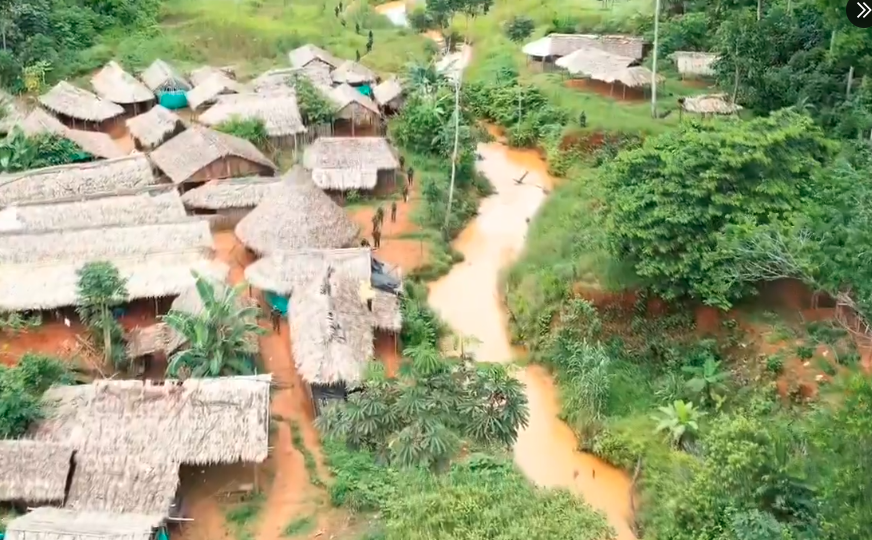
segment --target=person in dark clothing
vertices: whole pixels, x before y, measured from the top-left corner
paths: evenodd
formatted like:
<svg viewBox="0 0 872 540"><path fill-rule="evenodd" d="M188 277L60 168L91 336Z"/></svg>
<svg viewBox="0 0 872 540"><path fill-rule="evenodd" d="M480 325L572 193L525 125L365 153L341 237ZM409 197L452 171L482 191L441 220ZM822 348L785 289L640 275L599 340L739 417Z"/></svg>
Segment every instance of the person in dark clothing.
<svg viewBox="0 0 872 540"><path fill-rule="evenodd" d="M271 320L274 333L280 331L280 323L281 315L278 309L277 310L274 306L271 310Z"/></svg>
<svg viewBox="0 0 872 540"><path fill-rule="evenodd" d="M400 156L399 157L399 165L401 170L404 168L405 164L405 159L402 155Z"/></svg>
<svg viewBox="0 0 872 540"><path fill-rule="evenodd" d="M407 181L409 186L412 186L413 184L414 171L412 167L410 166L407 170Z"/></svg>
<svg viewBox="0 0 872 540"><path fill-rule="evenodd" d="M370 244L368 240L364 238L360 242L360 247L365 248L369 248L370 246Z"/></svg>
<svg viewBox="0 0 872 540"><path fill-rule="evenodd" d="M409 189L408 185L404 185L403 188L402 192L404 203L408 203L409 195Z"/></svg>
<svg viewBox="0 0 872 540"><path fill-rule="evenodd" d="M374 229L372 233L373 239L374 249L378 249L380 246L381 231L378 229Z"/></svg>
<svg viewBox="0 0 872 540"><path fill-rule="evenodd" d="M339 19L340 9L337 5L334 10L335 17Z"/></svg>
<svg viewBox="0 0 872 540"><path fill-rule="evenodd" d="M396 222L397 212L397 205L396 201L392 201L391 206L391 212L390 214L391 222L394 223Z"/></svg>

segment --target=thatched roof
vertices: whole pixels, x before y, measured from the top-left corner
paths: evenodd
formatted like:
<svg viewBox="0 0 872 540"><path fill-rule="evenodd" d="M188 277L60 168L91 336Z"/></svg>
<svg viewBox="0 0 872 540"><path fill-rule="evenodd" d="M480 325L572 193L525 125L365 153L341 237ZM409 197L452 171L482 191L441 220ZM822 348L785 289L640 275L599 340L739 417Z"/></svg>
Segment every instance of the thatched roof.
<svg viewBox="0 0 872 540"><path fill-rule="evenodd" d="M139 115L126 121L129 132L139 143L142 147L153 148L165 142L168 138L184 129L184 125L180 117L169 110L160 105L156 105L147 112Z"/></svg>
<svg viewBox="0 0 872 540"><path fill-rule="evenodd" d="M66 484L71 464L73 449L63 445L25 440L1 440L0 445L0 500L5 502L22 501L30 503L62 502L65 497Z"/></svg>
<svg viewBox="0 0 872 540"><path fill-rule="evenodd" d="M579 74L588 77L599 80L602 75L624 69L634 64L636 60L630 57L615 55L593 47L583 47L566 56L559 59L555 62L557 66L565 68L573 75Z"/></svg>
<svg viewBox="0 0 872 540"><path fill-rule="evenodd" d="M397 98L402 96L403 92L402 86L399 80L395 78L391 78L384 81L373 88L373 95L377 103L382 106L386 105Z"/></svg>
<svg viewBox="0 0 872 540"><path fill-rule="evenodd" d="M212 238L207 221L189 219L182 222L123 227L111 227L37 233L8 234L0 236L0 262L5 270L0 275L0 311L18 311L32 309L50 309L77 304L77 271L88 261L110 261L117 267L121 276L127 280L127 289L130 300L174 296L179 295L194 284L192 270L221 281L227 275L228 266L212 259Z"/></svg>
<svg viewBox="0 0 872 540"><path fill-rule="evenodd" d="M176 184L182 183L199 171L215 161L230 157L235 157L246 160L275 171L277 167L250 142L230 135L194 125L157 148L150 155L151 161Z"/></svg>
<svg viewBox="0 0 872 540"><path fill-rule="evenodd" d="M262 290L267 290L283 296L293 296L296 303L296 293L300 293L305 287L320 276L327 266L331 266L338 272L346 275L356 282L371 280L372 270L371 250L367 248L350 248L348 249L326 249L320 250L310 249L282 252L278 252L262 258L248 266L245 271L246 280L252 285ZM380 290L375 290L376 295L370 319L374 328L392 331L400 331L402 323L399 298L394 294Z"/></svg>
<svg viewBox="0 0 872 540"><path fill-rule="evenodd" d="M676 65L678 72L683 75L694 75L709 76L714 75L713 64L718 60L719 56L714 53L683 51L677 51L670 55Z"/></svg>
<svg viewBox="0 0 872 540"><path fill-rule="evenodd" d="M99 512L78 512L73 510L48 507L41 507L10 521L6 530L6 540L150 540L154 528L160 525L162 519L152 516L133 514L119 514Z"/></svg>
<svg viewBox="0 0 872 540"><path fill-rule="evenodd" d="M76 456L75 472L70 487L65 507L71 510L122 513L132 513L154 516L158 519L166 517L170 509L179 484L179 464L172 462L150 462L141 455L111 455L89 454L79 452Z"/></svg>
<svg viewBox="0 0 872 540"><path fill-rule="evenodd" d="M315 61L319 61L330 66L335 69L341 65L342 61L325 50L312 44L307 44L290 51L288 54L291 65L296 68L301 68Z"/></svg>
<svg viewBox="0 0 872 540"><path fill-rule="evenodd" d="M286 250L312 248L326 249L348 247L354 242L359 228L336 203L313 183L310 174L300 167L295 167L286 174L280 187L274 195L261 203L237 224L235 231L237 237L252 250L260 254L267 254Z"/></svg>
<svg viewBox="0 0 872 540"><path fill-rule="evenodd" d="M336 104L337 110L341 113L343 109L353 104L356 104L376 115L382 114L374 101L368 97L362 94L354 88L346 84L341 84L330 91L329 98Z"/></svg>
<svg viewBox="0 0 872 540"><path fill-rule="evenodd" d="M184 76L170 64L160 59L156 59L141 75L141 79L152 92L165 91L187 91L193 87Z"/></svg>
<svg viewBox="0 0 872 540"><path fill-rule="evenodd" d="M286 88L293 89L293 85L291 79L296 75L302 73L302 69L294 68L281 68L277 69L271 69L266 71L251 81L249 85L256 92L270 91L276 88Z"/></svg>
<svg viewBox="0 0 872 540"><path fill-rule="evenodd" d="M197 109L202 105L216 100L218 96L225 94L240 93L247 91L247 87L231 78L222 72L214 73L198 84L186 94L188 104L191 109Z"/></svg>
<svg viewBox="0 0 872 540"><path fill-rule="evenodd" d="M78 454L132 456L154 463L177 463L198 465L242 462L262 462L268 455L269 399L271 376L267 375L197 379L177 381L98 380L88 385L54 386L44 394L43 400L48 406L45 419L38 421L31 431L33 439L67 444L75 448Z"/></svg>
<svg viewBox="0 0 872 540"><path fill-rule="evenodd" d="M61 81L46 93L39 97L40 103L48 109L71 118L87 121L100 122L122 115L125 111L121 106L107 100L102 99L90 92L72 85L65 81Z"/></svg>
<svg viewBox="0 0 872 540"><path fill-rule="evenodd" d="M89 163L65 165L32 170L10 174L0 174L0 206L33 201L88 195L149 186L157 183L149 161L144 154L133 154L125 157Z"/></svg>
<svg viewBox="0 0 872 540"><path fill-rule="evenodd" d="M292 89L273 88L259 93L249 93L234 95L220 96L215 105L199 116L199 121L204 124L213 127L234 118L245 119L257 119L262 121L269 136L274 137L292 136L306 132L306 128L303 124L298 106L296 95Z"/></svg>
<svg viewBox="0 0 872 540"><path fill-rule="evenodd" d="M740 105L730 102L726 94L709 94L683 98L679 99L679 103L684 111L694 113L726 115L735 114L743 108Z"/></svg>
<svg viewBox="0 0 872 540"><path fill-rule="evenodd" d="M323 137L314 141L305 151L303 162L305 167L312 172L312 177L315 184L322 189L340 190L361 189L371 190L375 188L377 183L377 174L379 170L394 170L399 168L399 163L387 139L379 137Z"/></svg>
<svg viewBox="0 0 872 540"><path fill-rule="evenodd" d="M155 100L153 92L145 85L123 69L116 61L110 61L97 73L91 78L91 83L97 95L106 100L119 104L128 104L148 102Z"/></svg>
<svg viewBox="0 0 872 540"><path fill-rule="evenodd" d="M651 70L642 66L633 66L616 70L611 72L601 73L591 77L606 83L611 83L618 82L628 87L634 88L651 85L653 73ZM664 78L659 74L656 76L657 82L663 82Z"/></svg>
<svg viewBox="0 0 872 540"><path fill-rule="evenodd" d="M280 187L281 179L276 177L247 177L212 181L185 193L181 198L186 207L194 209L217 210L236 208L253 208L264 200L273 196Z"/></svg>
<svg viewBox="0 0 872 540"><path fill-rule="evenodd" d="M378 77L376 73L360 63L350 60L346 60L335 69L331 75L333 82L339 84L345 83L351 85L356 85L376 82Z"/></svg>
<svg viewBox="0 0 872 540"><path fill-rule="evenodd" d="M234 68L231 66L217 67L207 65L194 69L189 74L189 78L192 86L196 86L204 82L214 74L221 74L231 79L236 80L236 76Z"/></svg>
<svg viewBox="0 0 872 540"><path fill-rule="evenodd" d="M35 108L19 125L26 136L35 136L46 133L56 135L71 141L92 156L109 159L121 157L127 154L113 141L109 135L101 132L88 131L71 129L62 124L59 120L40 108Z"/></svg>
<svg viewBox="0 0 872 540"><path fill-rule="evenodd" d="M319 61L315 61L309 63L299 70L299 72L317 86L331 87L333 83L331 73L333 68L328 64Z"/></svg>
<svg viewBox="0 0 872 540"><path fill-rule="evenodd" d="M343 273L325 269L294 296L294 306L289 311L289 321L292 353L297 370L303 381L312 384L329 384L344 383L351 388L360 383L366 364L373 356L373 330L371 320L372 315L361 297L361 282Z"/></svg>
<svg viewBox="0 0 872 540"><path fill-rule="evenodd" d="M18 223L16 228L0 226L0 232L24 231L35 232L113 226L142 225L181 221L185 219L186 213L179 194L175 191L152 194L147 193L124 195L99 194L74 200L60 201L47 201L43 204L28 204L8 207L0 211L0 223Z"/></svg>
<svg viewBox="0 0 872 540"><path fill-rule="evenodd" d="M569 34L562 34L554 33L527 44L521 49L525 55L536 57L563 57L583 48L594 48L620 56L625 56L638 60L642 60L645 41L639 37L623 35Z"/></svg>

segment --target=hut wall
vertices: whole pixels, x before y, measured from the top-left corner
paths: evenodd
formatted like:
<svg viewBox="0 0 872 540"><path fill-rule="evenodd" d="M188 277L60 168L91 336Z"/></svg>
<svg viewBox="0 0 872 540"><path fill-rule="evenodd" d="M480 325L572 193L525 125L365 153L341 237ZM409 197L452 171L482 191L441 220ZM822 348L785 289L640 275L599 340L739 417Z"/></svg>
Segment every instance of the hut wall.
<svg viewBox="0 0 872 540"><path fill-rule="evenodd" d="M352 121L359 125L364 124L373 124L377 123L378 119L377 115L373 112L354 101L337 113L337 119Z"/></svg>
<svg viewBox="0 0 872 540"><path fill-rule="evenodd" d="M398 187L397 177L399 179L399 173L394 170L379 170L377 176L377 183L375 187L372 191L375 196L383 196L392 194L396 192Z"/></svg>
<svg viewBox="0 0 872 540"><path fill-rule="evenodd" d="M126 129L125 118L126 114L100 122L94 122L70 117L61 113L56 112L55 115L64 125L70 128L85 131L93 131L109 133L115 130L119 129L119 123L121 128Z"/></svg>
<svg viewBox="0 0 872 540"><path fill-rule="evenodd" d="M554 62L560 57L553 56L545 57L527 56L527 65L533 72L545 72L547 73L560 71L560 68Z"/></svg>
<svg viewBox="0 0 872 540"><path fill-rule="evenodd" d="M156 102L155 100L148 100L150 101L127 104L120 104L124 110L123 118L126 119L137 116L146 112L153 108Z"/></svg>
<svg viewBox="0 0 872 540"><path fill-rule="evenodd" d="M211 180L228 178L252 176L273 176L274 172L272 169L244 159L235 156L231 156L213 162L198 171L185 181L189 184L197 184L206 182Z"/></svg>

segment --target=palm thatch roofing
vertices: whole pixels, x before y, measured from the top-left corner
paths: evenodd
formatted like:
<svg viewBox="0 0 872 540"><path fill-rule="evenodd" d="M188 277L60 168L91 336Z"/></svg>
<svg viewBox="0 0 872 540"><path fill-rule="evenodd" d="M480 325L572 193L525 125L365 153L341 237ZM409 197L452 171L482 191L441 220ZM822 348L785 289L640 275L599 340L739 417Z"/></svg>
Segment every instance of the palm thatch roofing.
<svg viewBox="0 0 872 540"><path fill-rule="evenodd" d="M580 74L592 78L598 79L600 75L626 68L636 63L635 59L631 57L612 54L593 47L582 47L566 56L562 57L555 62L557 66L567 69L571 75Z"/></svg>
<svg viewBox="0 0 872 540"><path fill-rule="evenodd" d="M161 105L154 105L149 111L127 120L126 124L131 135L143 148L153 148L158 146L174 135L184 130L184 125L180 117Z"/></svg>
<svg viewBox="0 0 872 540"><path fill-rule="evenodd" d="M79 511L130 513L153 516L157 519L165 518L168 514L179 485L179 464L174 462L150 462L141 455L103 455L85 454L78 452L75 461L75 470L65 504L66 508Z"/></svg>
<svg viewBox="0 0 872 540"><path fill-rule="evenodd" d="M134 154L124 157L88 163L57 166L9 174L0 174L0 206L26 202L89 195L150 186L157 183L151 164L144 154Z"/></svg>
<svg viewBox="0 0 872 540"><path fill-rule="evenodd" d="M345 83L351 85L357 85L377 82L378 76L374 71L359 63L351 60L346 60L341 64L332 72L331 76L334 83L339 84Z"/></svg>
<svg viewBox="0 0 872 540"><path fill-rule="evenodd" d="M271 374L253 376L227 377L176 381L98 380L88 385L54 386L44 394L43 401L48 406L45 418L37 422L30 432L34 439L71 445L81 455L116 455L138 457L152 463L177 463L197 465L244 462L262 462L268 455L269 407Z"/></svg>
<svg viewBox="0 0 872 540"><path fill-rule="evenodd" d="M355 387L359 385L367 362L372 358L374 335L371 320L371 315L361 295L361 282L344 273L337 272L328 267L313 279L294 296L294 309L288 310L292 352L297 370L303 381L310 384L327 385L344 383L348 387Z"/></svg>
<svg viewBox="0 0 872 540"><path fill-rule="evenodd" d="M642 66L631 66L631 67L620 69L612 72L602 73L595 77L591 77L607 83L619 82L625 86L633 88L641 87L651 85L652 81L653 72L649 69ZM663 82L664 78L659 73L656 77L657 82Z"/></svg>
<svg viewBox="0 0 872 540"><path fill-rule="evenodd" d="M713 66L719 57L716 53L682 51L676 51L670 55L676 65L679 74L684 75L691 75L710 76L714 75L714 70Z"/></svg>
<svg viewBox="0 0 872 540"><path fill-rule="evenodd" d="M0 234L0 263L5 269L0 275L0 310L13 311L54 308L77 305L78 297L77 288L78 278L77 271L86 263L92 261L109 261L117 267L122 278L126 279L129 299L155 298L179 295L194 284L192 270L220 281L228 274L228 265L212 260L213 242L208 223L203 220L187 219L181 222L122 227L109 227L35 233Z"/></svg>
<svg viewBox="0 0 872 540"><path fill-rule="evenodd" d="M4 538L11 540L150 540L154 528L160 525L163 520L153 516L134 514L122 514L99 512L80 512L73 510L48 507L40 507L9 522Z"/></svg>
<svg viewBox="0 0 872 540"><path fill-rule="evenodd" d="M246 280L255 287L285 296L293 296L296 303L296 295L310 283L319 277L328 266L332 266L336 272L343 274L357 282L370 282L372 275L372 254L370 248L349 248L347 249L308 249L274 253L260 259L247 267L245 271ZM370 320L374 328L395 332L400 331L402 324L400 304L398 295L376 289Z"/></svg>
<svg viewBox="0 0 872 540"><path fill-rule="evenodd" d="M235 231L238 238L248 247L257 253L264 255L280 251L310 248L323 249L342 248L350 246L356 238L359 231L358 227L336 203L313 183L309 173L298 166L287 172L277 192L261 203L237 224Z"/></svg>
<svg viewBox="0 0 872 540"><path fill-rule="evenodd" d="M76 87L65 81L61 81L46 93L39 97L40 103L53 112L64 115L70 118L93 122L102 122L124 114L124 109L119 105L110 101L102 99L89 91Z"/></svg>
<svg viewBox="0 0 872 540"><path fill-rule="evenodd" d="M291 65L296 68L302 68L315 61L319 61L330 66L331 68L336 69L341 65L342 61L325 50L312 44L307 44L290 51L288 54Z"/></svg>
<svg viewBox="0 0 872 540"><path fill-rule="evenodd" d="M277 88L286 89L284 88L293 89L292 78L296 75L302 73L302 70L297 68L280 68L276 69L271 69L266 71L251 81L249 84L255 92L259 92L270 91Z"/></svg>
<svg viewBox="0 0 872 540"><path fill-rule="evenodd" d="M129 104L149 102L155 99L153 92L145 85L123 69L117 62L111 61L91 78L91 83L97 95L106 100L119 104Z"/></svg>
<svg viewBox="0 0 872 540"><path fill-rule="evenodd" d="M331 90L329 96L331 100L335 103L339 116L342 116L343 110L350 106L355 104L361 107L375 115L380 115L381 112L374 101L347 84L341 84Z"/></svg>
<svg viewBox="0 0 872 540"><path fill-rule="evenodd" d="M743 109L740 105L730 102L726 94L708 94L678 99L682 110L693 113L727 115L734 114Z"/></svg>
<svg viewBox="0 0 872 540"><path fill-rule="evenodd" d="M567 34L553 33L527 44L522 49L523 53L529 56L541 58L566 56L573 53L582 48L595 48L615 55L628 57L638 60L643 58L645 40L639 37L624 35Z"/></svg>
<svg viewBox="0 0 872 540"><path fill-rule="evenodd" d="M377 104L384 106L402 96L403 90L401 83L397 78L391 78L384 81L373 88L373 95Z"/></svg>
<svg viewBox="0 0 872 540"><path fill-rule="evenodd" d="M276 177L246 177L212 181L189 191L182 195L182 200L185 206L192 209L215 210L223 210L237 208L253 208L265 200L269 199L280 189L281 179Z"/></svg>
<svg viewBox="0 0 872 540"><path fill-rule="evenodd" d="M282 89L274 87L270 90L257 93L249 93L234 95L220 96L215 104L199 116L199 121L204 124L213 127L235 118L244 120L255 119L262 121L269 136L274 138L290 136L305 133L307 129L302 120L299 109L295 92L289 88Z"/></svg>
<svg viewBox="0 0 872 540"><path fill-rule="evenodd" d="M231 78L224 73L219 71L211 75L201 82L196 85L193 89L187 92L186 96L189 106L192 110L200 107L201 105L212 102L219 96L225 94L242 93L247 91L247 87Z"/></svg>
<svg viewBox="0 0 872 540"><path fill-rule="evenodd" d="M189 91L192 87L190 82L177 70L170 64L160 59L156 59L141 75L141 79L152 92L179 91Z"/></svg>
<svg viewBox="0 0 872 540"><path fill-rule="evenodd" d="M40 108L36 108L18 125L27 136L35 136L43 134L52 134L66 139L74 143L87 153L99 158L111 159L126 155L124 151L106 133L71 129L62 124L59 120Z"/></svg>
<svg viewBox="0 0 872 540"><path fill-rule="evenodd" d="M0 500L5 502L22 501L33 503L61 502L65 499L66 484L69 473L73 451L71 447L57 444L24 440L1 440L0 445Z"/></svg>
<svg viewBox="0 0 872 540"><path fill-rule="evenodd" d="M249 161L274 171L278 168L249 141L193 124L189 129L174 137L159 147L150 154L151 161L176 184L182 183L199 171L214 162L225 158L234 157Z"/></svg>
<svg viewBox="0 0 872 540"><path fill-rule="evenodd" d="M308 64L299 69L299 72L317 86L332 87L333 83L331 73L333 68L329 65L319 61L315 61Z"/></svg>
<svg viewBox="0 0 872 540"><path fill-rule="evenodd" d="M323 137L314 141L305 151L303 162L305 168L311 171L314 184L322 189L339 190L364 189L369 191L377 186L377 172L383 170L394 170L399 168L399 163L387 139L379 137Z"/></svg>
<svg viewBox="0 0 872 540"><path fill-rule="evenodd" d="M17 227L5 227L0 224L0 232L24 231L31 232L39 232L83 228L153 224L180 221L186 218L185 209L179 194L175 190L152 194L146 193L123 195L101 194L75 199L62 200L57 199L36 204L29 204L8 207L0 211L0 223L16 223Z"/></svg>
<svg viewBox="0 0 872 540"><path fill-rule="evenodd" d="M220 74L230 78L231 79L236 80L236 76L234 68L231 66L217 67L206 65L195 69L189 73L189 78L192 86L196 86L204 82L214 74Z"/></svg>

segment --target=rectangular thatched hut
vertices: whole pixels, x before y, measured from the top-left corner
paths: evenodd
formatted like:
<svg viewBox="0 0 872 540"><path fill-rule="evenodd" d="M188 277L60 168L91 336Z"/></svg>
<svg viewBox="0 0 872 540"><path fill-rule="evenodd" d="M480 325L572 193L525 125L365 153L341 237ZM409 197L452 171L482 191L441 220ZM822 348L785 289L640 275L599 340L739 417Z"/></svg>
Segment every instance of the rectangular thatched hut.
<svg viewBox="0 0 872 540"><path fill-rule="evenodd" d="M251 120L260 120L264 125L272 145L276 147L290 147L297 148L301 142L299 136L305 134L307 130L302 121L295 92L289 88L273 88L256 93L249 93L220 96L214 105L200 115L199 121L208 126L215 127L232 119Z"/></svg>
<svg viewBox="0 0 872 540"><path fill-rule="evenodd" d="M67 509L48 507L40 507L9 522L5 536L5 540L151 540L154 529L163 522L154 516L126 513L84 512Z"/></svg>
<svg viewBox="0 0 872 540"><path fill-rule="evenodd" d="M278 168L249 141L193 124L189 129L174 137L149 154L152 161L174 184L198 185L211 180L229 178L251 176L273 176Z"/></svg>
<svg viewBox="0 0 872 540"><path fill-rule="evenodd" d="M331 74L331 78L334 84L347 84L353 87L366 85L371 86L377 84L378 78L376 73L362 64L351 60L346 60L336 68Z"/></svg>
<svg viewBox="0 0 872 540"><path fill-rule="evenodd" d="M2 440L0 444L0 501L5 503L28 504L43 504L47 503L62 504L66 494L66 487L71 467L73 452L71 447L60 444L26 440Z"/></svg>
<svg viewBox="0 0 872 540"><path fill-rule="evenodd" d="M40 108L34 108L18 125L27 137L32 137L44 134L51 134L69 140L81 148L84 153L80 160L87 161L93 158L101 158L108 159L121 157L127 154L108 135L100 132L74 129L67 127L56 118Z"/></svg>
<svg viewBox="0 0 872 540"><path fill-rule="evenodd" d="M195 87L186 93L187 102L190 109L195 110L202 108L206 105L211 105L222 95L247 92L247 86L240 83L233 79L223 72L219 71L210 75L201 82L197 83Z"/></svg>
<svg viewBox="0 0 872 540"><path fill-rule="evenodd" d="M158 58L141 74L141 79L157 98L159 104L170 110L177 110L187 106L187 100L185 93L193 88L190 82L177 70L170 64Z"/></svg>
<svg viewBox="0 0 872 540"><path fill-rule="evenodd" d="M206 65L191 70L189 74L189 79L193 87L194 86L200 85L212 76L216 74L224 75L232 80L236 80L236 76L234 68L230 66L218 67Z"/></svg>
<svg viewBox="0 0 872 540"><path fill-rule="evenodd" d="M341 65L343 61L325 50L312 44L306 44L293 50L288 53L289 60L292 66L296 68L302 68L310 65L313 63L319 63L327 66L332 70L337 68Z"/></svg>
<svg viewBox="0 0 872 540"><path fill-rule="evenodd" d="M400 81L396 78L392 78L379 83L373 90L373 95L376 102L385 112L392 113L398 112L403 104L404 90Z"/></svg>
<svg viewBox="0 0 872 540"><path fill-rule="evenodd" d="M341 84L330 91L328 96L336 105L335 124L346 123L350 126L351 135L354 136L357 128L362 127L370 129L381 127L381 112L374 101L347 84Z"/></svg>
<svg viewBox="0 0 872 540"><path fill-rule="evenodd" d="M151 90L125 70L116 61L111 61L91 78L91 83L96 93L100 98L122 106L127 115L135 115L148 110L155 102L155 96Z"/></svg>
<svg viewBox="0 0 872 540"><path fill-rule="evenodd" d="M718 55L714 53L683 51L675 51L671 56L681 77L710 77L714 75L713 65L719 59Z"/></svg>
<svg viewBox="0 0 872 540"><path fill-rule="evenodd" d="M396 188L396 171L399 167L399 162L386 138L378 137L323 137L314 141L305 151L303 162L305 168L311 171L314 184L324 190L334 190L338 191L361 190L386 193Z"/></svg>
<svg viewBox="0 0 872 540"><path fill-rule="evenodd" d="M616 83L620 87L625 98L627 89L643 89L651 85L653 73L645 67L639 66L637 60L628 56L620 56L593 47L585 47L559 59L555 62L557 66L566 69L570 75L589 79L610 85L610 94L613 93ZM658 74L658 81L663 80Z"/></svg>
<svg viewBox="0 0 872 540"><path fill-rule="evenodd" d="M275 196L280 186L281 179L277 177L246 177L212 181L186 192L182 197L183 204L196 215L209 215L213 230L231 229L258 205L263 201Z"/></svg>
<svg viewBox="0 0 872 540"><path fill-rule="evenodd" d="M134 140L137 150L149 150L159 146L185 129L185 125L180 117L159 104L148 111L126 121L128 129Z"/></svg>
<svg viewBox="0 0 872 540"><path fill-rule="evenodd" d="M643 38L625 35L566 34L553 33L527 44L521 49L528 59L528 63L537 64L545 71L554 70L556 60L569 55L581 49L588 48L594 48L614 55L631 58L638 61L643 59L647 51L647 44Z"/></svg>
<svg viewBox="0 0 872 540"><path fill-rule="evenodd" d="M99 131L108 131L113 127L115 119L125 114L124 108L117 104L100 98L88 91L74 86L65 81L61 81L47 92L39 97L39 102L46 108L57 114L61 121L70 127Z"/></svg>

